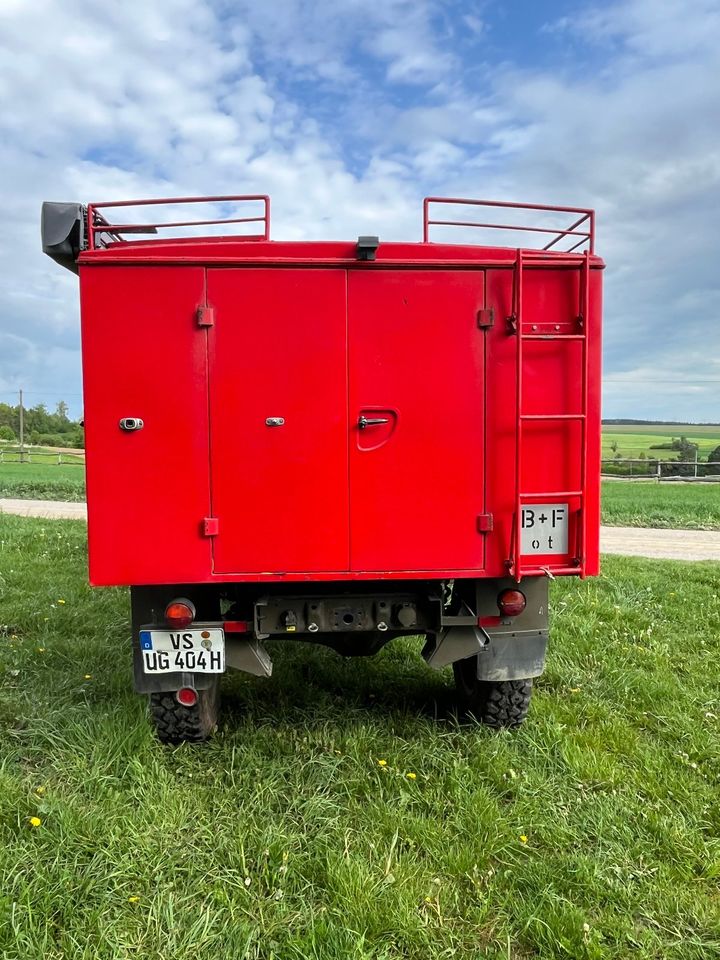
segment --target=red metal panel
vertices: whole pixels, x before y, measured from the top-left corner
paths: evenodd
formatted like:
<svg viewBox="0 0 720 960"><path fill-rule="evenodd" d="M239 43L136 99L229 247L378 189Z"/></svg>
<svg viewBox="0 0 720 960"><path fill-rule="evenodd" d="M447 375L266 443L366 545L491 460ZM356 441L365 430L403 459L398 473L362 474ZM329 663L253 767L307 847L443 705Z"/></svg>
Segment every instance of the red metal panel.
<svg viewBox="0 0 720 960"><path fill-rule="evenodd" d="M92 579L98 583L360 580L507 574L516 489L538 502L562 495L570 503L572 544L582 516L586 575L598 572L600 417L600 259L589 258L589 295L583 297L581 256L524 251L523 282L522 432L519 485L515 478L517 425L516 388L517 339L505 321L513 311L512 280L516 250L492 246L381 243L374 263L357 264L355 242L274 243L236 236L113 242L80 255L83 306ZM168 418L160 445L142 451L149 429L112 438L94 415L139 416L152 409L152 424ZM208 496L206 342L221 378L213 391L216 498ZM299 412L292 431L247 429L251 413L283 417L283 410L263 411L261 401L277 398ZM349 420L345 348L345 272L351 280L352 377ZM478 379L474 354L461 351L467 331L457 319L468 305L475 341L486 350ZM558 242L573 243L585 229L592 247L593 217L582 216L558 229ZM480 445L463 442L477 428L468 401L471 383L480 384ZM224 297L222 309L205 297L201 282L208 267ZM575 573L570 556L551 557L556 573ZM488 453L488 476L467 458L484 447ZM538 557L521 560L527 575L544 575ZM352 465L352 544L349 540L348 454ZM112 397L129 397L137 409L114 410ZM356 429L358 415L385 422ZM463 488L463 478L476 470L482 481ZM587 333L587 378L581 374L585 329ZM483 495L469 513L463 508L481 489ZM475 287L487 270L486 298ZM342 424L321 419L331 409ZM190 425L177 432L176 419ZM138 482L138 462L146 471Z"/></svg>
<svg viewBox="0 0 720 960"><path fill-rule="evenodd" d="M219 573L343 571L348 569L347 362L346 357L346 272L341 269L249 269L208 270L208 304L214 308L215 322L209 330L209 344L212 462L212 513L220 526L214 540L214 570ZM267 422L282 419L282 424Z"/></svg>
<svg viewBox="0 0 720 960"><path fill-rule="evenodd" d="M209 513L208 434L206 366L206 332L197 326L197 309L204 299L204 271L199 268L100 266L81 270L81 286L90 581L97 585L190 582L206 579L210 571L210 541L202 536L201 521ZM142 418L144 428L127 433L118 424L125 417Z"/></svg>
<svg viewBox="0 0 720 960"><path fill-rule="evenodd" d="M484 275L482 271L392 271L350 270L348 308L350 377L351 562L354 571L483 569L485 535L478 530L478 516L484 512L484 366L485 332L478 327L478 312L484 305ZM385 422L358 427L359 417Z"/></svg>
<svg viewBox="0 0 720 960"><path fill-rule="evenodd" d="M527 493L537 493L541 500L566 500L570 506L569 544L575 545L580 507L585 513L585 575L592 575L598 571L599 550L600 353L600 270L590 270L590 294L587 312L588 364L586 417L587 457L584 487L581 492L582 423L574 416L582 410L582 343L570 331L577 330L577 317L580 300L580 263L573 269L555 269L555 262L525 268L524 330L532 334L534 324L538 326L538 336L552 336L558 339L525 339L523 366L523 407L521 489ZM493 458L493 469L488 471L488 507L495 519L494 531L488 538L486 576L499 576L508 572L505 563L512 552L515 476L515 441L517 425L516 392L517 337L503 319L512 314L512 271L494 268L487 273L487 305L495 307L496 323L488 333L488 355L487 442ZM533 575L542 575L542 565L567 563L569 556L549 556L523 559L523 567ZM564 497L545 497L547 491L575 493ZM555 572L568 574L575 568L567 566Z"/></svg>

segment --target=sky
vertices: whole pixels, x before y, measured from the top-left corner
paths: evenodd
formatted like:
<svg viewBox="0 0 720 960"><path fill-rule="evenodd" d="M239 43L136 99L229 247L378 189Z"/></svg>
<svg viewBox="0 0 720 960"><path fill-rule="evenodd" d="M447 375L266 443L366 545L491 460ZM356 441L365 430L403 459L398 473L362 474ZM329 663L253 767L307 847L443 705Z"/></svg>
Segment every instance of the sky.
<svg viewBox="0 0 720 960"><path fill-rule="evenodd" d="M465 0L162 0L3 0L0 4L0 402L10 402L22 386L29 405L66 400L79 415L81 396L77 278L41 255L38 213L42 200L83 201L210 194L269 193L273 198L273 239L351 239L368 232L384 239L420 240L423 195L478 197L596 208L598 252L605 258L604 416L720 422L720 0L575 0Z"/></svg>

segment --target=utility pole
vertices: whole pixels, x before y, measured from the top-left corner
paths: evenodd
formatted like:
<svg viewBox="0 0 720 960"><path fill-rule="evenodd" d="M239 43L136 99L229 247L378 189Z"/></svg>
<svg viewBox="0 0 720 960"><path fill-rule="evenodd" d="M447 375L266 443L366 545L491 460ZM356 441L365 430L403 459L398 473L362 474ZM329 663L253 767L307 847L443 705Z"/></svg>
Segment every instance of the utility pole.
<svg viewBox="0 0 720 960"><path fill-rule="evenodd" d="M19 391L19 436L20 448L19 457L20 463L24 462L24 421L23 398L23 392L21 388Z"/></svg>

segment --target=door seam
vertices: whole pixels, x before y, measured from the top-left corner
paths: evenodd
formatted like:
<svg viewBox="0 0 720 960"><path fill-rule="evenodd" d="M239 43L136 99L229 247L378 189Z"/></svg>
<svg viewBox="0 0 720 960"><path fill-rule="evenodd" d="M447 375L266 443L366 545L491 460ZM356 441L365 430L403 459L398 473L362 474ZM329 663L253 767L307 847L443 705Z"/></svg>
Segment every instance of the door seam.
<svg viewBox="0 0 720 960"><path fill-rule="evenodd" d="M349 271L346 267L345 272L345 343L346 365L346 431L347 497L347 571L352 572L352 507L351 445L354 434L351 427L350 408L350 337L349 314L350 310L349 289Z"/></svg>
<svg viewBox="0 0 720 960"><path fill-rule="evenodd" d="M213 464L212 445L211 394L210 369L210 333L211 327L206 327L204 331L205 339L205 364L207 411L208 472L209 516L214 518ZM216 537L209 537L210 545L210 561L211 575L215 575L215 543ZM209 307L208 298L208 278L209 270L204 268L204 305Z"/></svg>

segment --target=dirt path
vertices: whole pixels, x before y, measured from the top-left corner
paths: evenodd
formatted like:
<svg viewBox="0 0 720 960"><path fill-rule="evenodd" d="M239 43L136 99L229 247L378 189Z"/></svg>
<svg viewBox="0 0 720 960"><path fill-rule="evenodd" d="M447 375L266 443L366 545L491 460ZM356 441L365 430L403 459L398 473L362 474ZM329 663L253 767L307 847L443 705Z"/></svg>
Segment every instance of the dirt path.
<svg viewBox="0 0 720 960"><path fill-rule="evenodd" d="M709 531L659 529L628 527L612 527L602 526L601 531L601 551L605 553L654 558L701 561L706 560L720 561L720 532Z"/></svg>
<svg viewBox="0 0 720 960"><path fill-rule="evenodd" d="M605 527L601 527L601 549L603 553L645 557L699 561L706 560L720 561L720 532L710 531L677 530L628 527ZM38 500L0 499L0 513L52 519L86 519L86 503L72 503Z"/></svg>
<svg viewBox="0 0 720 960"><path fill-rule="evenodd" d="M12 514L29 517L36 517L52 519L72 519L85 520L87 516L86 503L20 499L0 499L0 513Z"/></svg>

